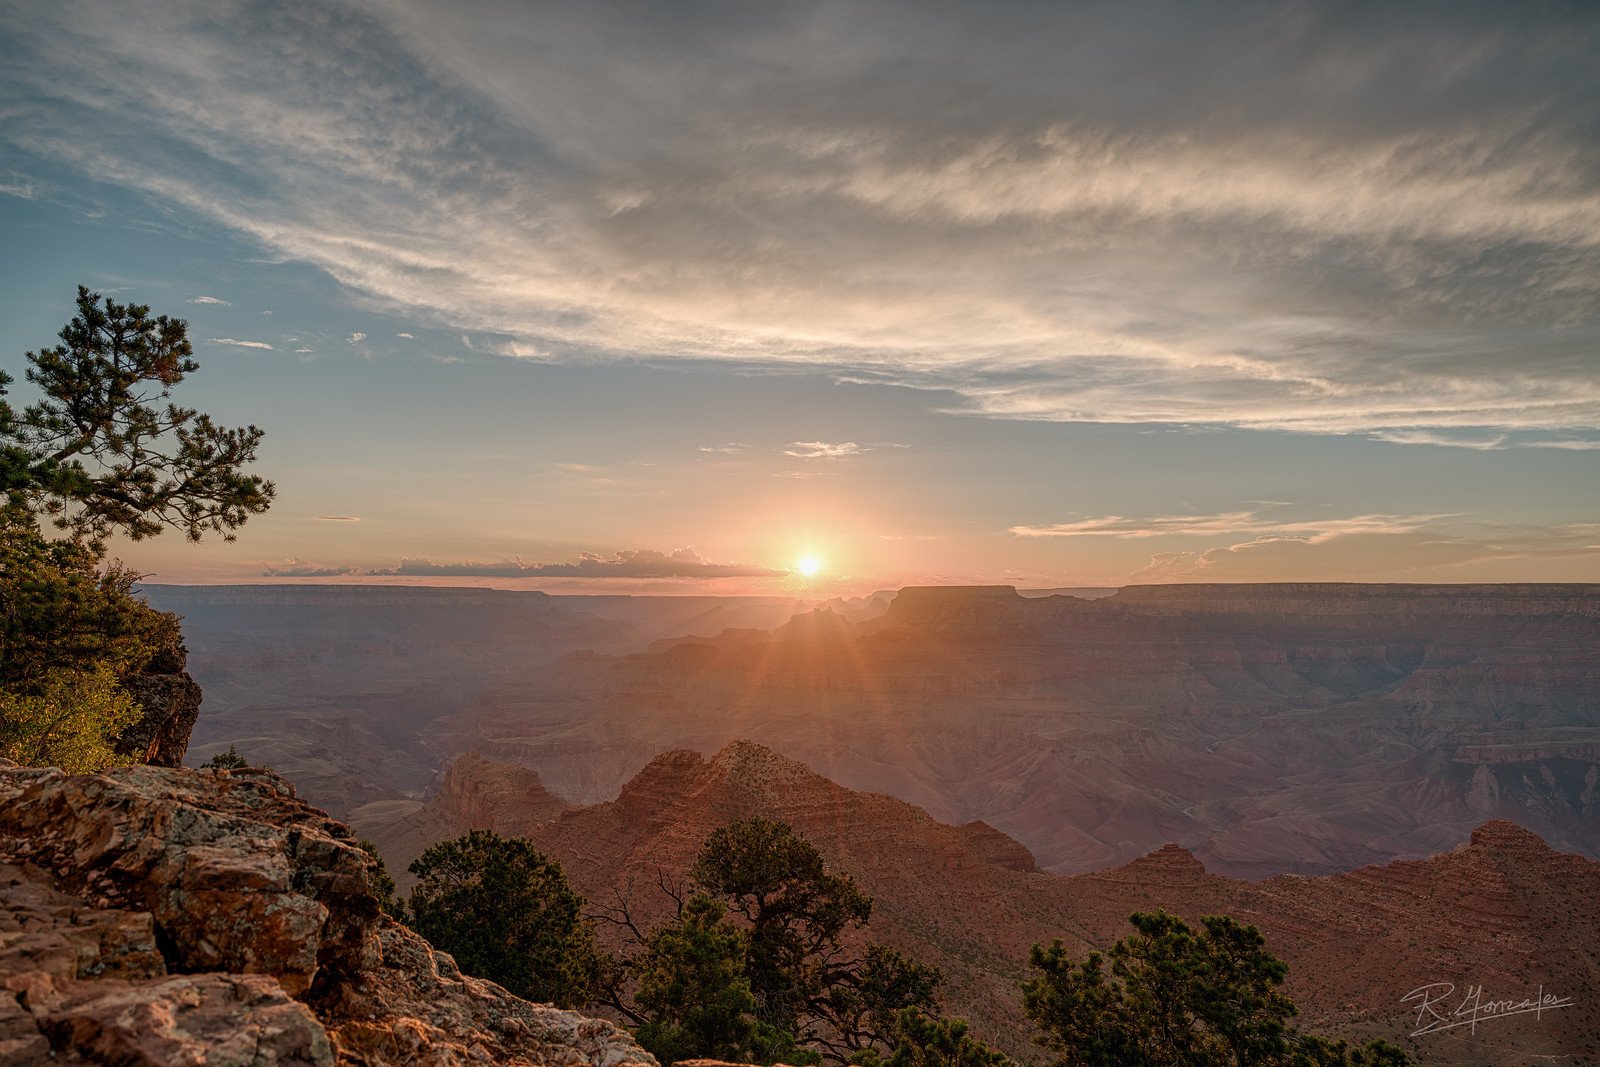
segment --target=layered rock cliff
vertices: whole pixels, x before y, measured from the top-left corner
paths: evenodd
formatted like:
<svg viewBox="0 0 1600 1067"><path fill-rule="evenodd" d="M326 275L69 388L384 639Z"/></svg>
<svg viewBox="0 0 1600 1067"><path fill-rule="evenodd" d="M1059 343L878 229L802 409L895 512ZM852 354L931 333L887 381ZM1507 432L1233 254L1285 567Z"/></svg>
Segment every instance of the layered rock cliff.
<svg viewBox="0 0 1600 1067"><path fill-rule="evenodd" d="M517 999L498 986L461 974L450 957L381 914L371 890L371 861L343 826L298 799L287 782L267 772L118 768L96 776L0 766L0 1063L23 1065L98 1063L158 1067L181 1064L319 1065L349 1067L492 1064L574 1067L653 1067L654 1061L611 1023Z"/></svg>

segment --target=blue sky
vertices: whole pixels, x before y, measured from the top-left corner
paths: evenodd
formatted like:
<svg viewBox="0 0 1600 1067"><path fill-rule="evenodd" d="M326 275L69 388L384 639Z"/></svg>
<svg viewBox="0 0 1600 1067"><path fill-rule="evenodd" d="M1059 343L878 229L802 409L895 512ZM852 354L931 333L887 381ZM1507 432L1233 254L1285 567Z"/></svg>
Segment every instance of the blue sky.
<svg viewBox="0 0 1600 1067"><path fill-rule="evenodd" d="M250 4L0 4L0 367L53 340L79 283L186 318L203 368L184 388L197 407L268 430L260 467L280 484L280 501L230 545L157 541L119 551L159 580L460 579L560 588L855 590L922 580L1064 585L1163 580L1600 580L1600 82L1592 8L1374 5L792 5ZM787 573L807 553L824 565L811 584Z"/></svg>

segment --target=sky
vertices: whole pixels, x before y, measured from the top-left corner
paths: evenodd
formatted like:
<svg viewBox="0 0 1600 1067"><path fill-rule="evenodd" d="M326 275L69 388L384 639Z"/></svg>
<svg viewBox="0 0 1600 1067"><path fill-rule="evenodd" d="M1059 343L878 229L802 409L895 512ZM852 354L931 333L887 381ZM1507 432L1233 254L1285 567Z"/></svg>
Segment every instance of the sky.
<svg viewBox="0 0 1600 1067"><path fill-rule="evenodd" d="M1600 581L1600 10L1591 4L522 3L518 2L0 3L0 366L20 378L25 353L53 343L79 284L186 320L200 366L176 396L227 423L266 430L257 467L280 491L233 543L123 542L115 553L158 582L414 581L549 589L831 595L935 581L1053 587L1175 581Z"/></svg>

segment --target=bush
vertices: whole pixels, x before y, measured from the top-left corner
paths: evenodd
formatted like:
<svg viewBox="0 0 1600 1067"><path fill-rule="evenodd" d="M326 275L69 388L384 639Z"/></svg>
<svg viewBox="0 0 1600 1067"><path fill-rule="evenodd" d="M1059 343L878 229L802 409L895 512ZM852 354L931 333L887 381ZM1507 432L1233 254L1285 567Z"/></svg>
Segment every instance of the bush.
<svg viewBox="0 0 1600 1067"><path fill-rule="evenodd" d="M47 675L27 693L0 692L0 755L23 765L54 766L70 773L96 772L112 765L136 763L137 756L117 754L114 745L121 732L140 720L142 710L119 685L115 676L106 667L84 672L60 671Z"/></svg>
<svg viewBox="0 0 1600 1067"><path fill-rule="evenodd" d="M865 1050L851 1061L860 1067L1009 1067L1010 1062L1007 1057L969 1035L966 1021L933 1017L912 1006L898 1013L891 1028L892 1050L886 1057L874 1050Z"/></svg>
<svg viewBox="0 0 1600 1067"><path fill-rule="evenodd" d="M151 609L130 592L137 575L120 567L101 568L94 553L78 543L46 539L26 510L11 504L0 508L0 755L23 764L58 766L71 772L87 772L139 761L137 755L120 755L115 748L120 734L141 719L141 708L122 686L127 679L153 669L169 669L183 658L178 617Z"/></svg>
<svg viewBox="0 0 1600 1067"><path fill-rule="evenodd" d="M842 1063L867 1055L877 1065L896 1055L910 1067L945 1063L937 1057L949 1050L951 1067L995 1067L997 1055L966 1035L965 1023L937 1018L936 994L940 973L882 945L867 944L859 956L843 950L844 935L868 922L873 904L848 876L829 872L818 849L786 823L759 817L728 822L706 838L691 874L702 891L679 903L678 918L644 938L644 951L629 964L638 979L633 1009L613 1000L626 1014L642 1023L638 1038L663 1061L710 1057L758 1063Z"/></svg>
<svg viewBox="0 0 1600 1067"><path fill-rule="evenodd" d="M408 898L414 928L438 948L450 953L464 972L497 982L518 996L570 1008L587 1006L597 993L603 962L593 940L592 924L582 914L583 898L571 889L558 862L544 856L524 840L503 838L490 831L473 830L467 835L429 848L408 869L420 880Z"/></svg>
<svg viewBox="0 0 1600 1067"><path fill-rule="evenodd" d="M246 758L237 752L235 745L230 744L226 752L218 753L214 755L202 765L206 769L226 769L230 770L244 768L250 765ZM362 847L366 847L367 842L362 842Z"/></svg>

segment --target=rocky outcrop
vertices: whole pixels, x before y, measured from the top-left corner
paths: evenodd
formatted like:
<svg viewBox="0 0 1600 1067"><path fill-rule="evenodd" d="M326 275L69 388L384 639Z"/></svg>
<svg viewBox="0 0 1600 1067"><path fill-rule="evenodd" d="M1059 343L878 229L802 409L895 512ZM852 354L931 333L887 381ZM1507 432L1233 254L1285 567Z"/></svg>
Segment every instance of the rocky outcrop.
<svg viewBox="0 0 1600 1067"><path fill-rule="evenodd" d="M174 768L182 765L199 712L202 698L201 688L186 670L187 651L180 639L174 638L172 645L159 652L143 673L123 682L124 687L141 707L141 718L122 733L113 747L119 754L137 757L143 763Z"/></svg>
<svg viewBox="0 0 1600 1067"><path fill-rule="evenodd" d="M1032 853L1018 841L981 821L976 821L957 827L975 856L992 865L1017 871L1030 872L1038 869Z"/></svg>
<svg viewBox="0 0 1600 1067"><path fill-rule="evenodd" d="M53 769L0 768L0 1063L231 1064L452 1065L472 1063L612 1067L655 1062L611 1023L520 1000L496 985L461 974L451 958L381 914L370 887L371 862L342 825L300 801L286 782L263 770L201 771L137 767L71 777Z"/></svg>
<svg viewBox="0 0 1600 1067"><path fill-rule="evenodd" d="M122 734L115 747L119 753L138 756L147 764L166 767L181 766L187 752L190 736L198 717L202 698L201 688L187 672L140 675L126 682L125 687L142 708L142 718Z"/></svg>

